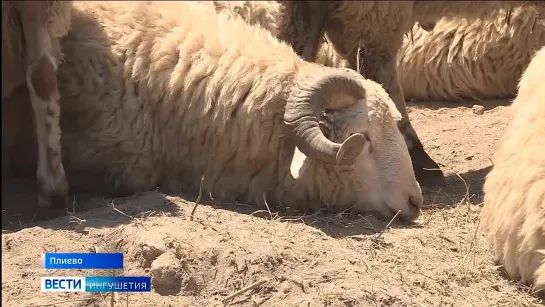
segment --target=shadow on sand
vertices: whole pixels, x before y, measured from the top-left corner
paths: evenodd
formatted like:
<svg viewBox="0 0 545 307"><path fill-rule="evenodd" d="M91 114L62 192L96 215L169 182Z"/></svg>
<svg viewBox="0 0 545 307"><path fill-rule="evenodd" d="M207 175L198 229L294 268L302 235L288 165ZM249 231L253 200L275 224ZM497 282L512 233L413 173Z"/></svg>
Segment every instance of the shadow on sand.
<svg viewBox="0 0 545 307"><path fill-rule="evenodd" d="M72 212L76 212L75 216L86 220L86 226L98 228L111 227L129 223L135 218L148 216L159 212L164 215L177 216L182 216L179 206L169 200L166 195L151 191L114 199L96 195L72 194L73 206L64 210L50 211L40 210L36 205L36 181L29 179L11 179L2 181L2 230L17 231L28 227L39 226L44 228L63 229L70 229L69 217ZM370 214L361 214L316 212L306 214L285 208L266 210L260 210L244 204L214 202L208 199L200 202L200 205L237 212L243 214L248 214L265 219L277 219L288 222L303 223L318 229L330 236L336 238L360 235L370 235L382 232L387 228L418 228L423 226L416 223L409 223L396 220L386 220ZM439 189L424 191L425 204L431 204L424 209L453 207L461 201L467 200L474 204L482 202L482 187L486 175L489 171L490 167L468 172L458 175L454 174L447 176L447 186ZM179 196L188 201L195 201L196 198L186 195L170 195ZM64 216L66 223L53 222L49 220ZM104 219L104 210L110 210L110 217Z"/></svg>
<svg viewBox="0 0 545 307"><path fill-rule="evenodd" d="M487 175L493 166L489 166L484 168L476 170L472 170L459 174L454 174L456 173L446 175L446 179L447 183L445 187L434 189L423 188L425 203L432 207L439 208L445 208L452 207L463 201L468 201L473 204L480 204L483 200L483 186Z"/></svg>

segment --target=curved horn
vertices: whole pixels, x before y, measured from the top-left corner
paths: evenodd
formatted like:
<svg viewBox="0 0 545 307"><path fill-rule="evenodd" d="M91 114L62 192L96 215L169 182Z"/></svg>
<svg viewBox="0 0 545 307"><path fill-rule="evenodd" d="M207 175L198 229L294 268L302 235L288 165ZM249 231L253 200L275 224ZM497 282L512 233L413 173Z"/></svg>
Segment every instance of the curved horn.
<svg viewBox="0 0 545 307"><path fill-rule="evenodd" d="M293 86L285 108L284 121L288 128L290 136L300 151L309 157L332 164L350 163L361 153L366 141L365 136L361 134L355 134L349 137L341 144L330 141L323 134L319 127L317 118L325 108L338 109L350 106L356 100L347 100L336 101L333 97L333 93L341 93L349 95L357 99L362 99L366 98L366 92L359 80L362 75L350 69L328 68L324 67L322 71L307 77Z"/></svg>

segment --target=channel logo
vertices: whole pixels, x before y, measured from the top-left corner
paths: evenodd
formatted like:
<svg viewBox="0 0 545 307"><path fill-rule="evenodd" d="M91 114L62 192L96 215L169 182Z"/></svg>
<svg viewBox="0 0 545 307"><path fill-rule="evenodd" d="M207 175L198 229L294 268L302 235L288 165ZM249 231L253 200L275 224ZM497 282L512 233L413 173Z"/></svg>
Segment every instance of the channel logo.
<svg viewBox="0 0 545 307"><path fill-rule="evenodd" d="M70 277L64 276L62 277L41 277L41 291L44 292L85 292L85 277Z"/></svg>
<svg viewBox="0 0 545 307"><path fill-rule="evenodd" d="M75 277L63 276L55 277L41 277L41 292L151 292L151 276L79 276ZM44 253L41 257L43 268L47 270L52 269L123 269L123 253Z"/></svg>
<svg viewBox="0 0 545 307"><path fill-rule="evenodd" d="M123 292L151 292L151 277L147 276L97 276L75 277L59 276L61 277L41 277L41 291L44 292Z"/></svg>

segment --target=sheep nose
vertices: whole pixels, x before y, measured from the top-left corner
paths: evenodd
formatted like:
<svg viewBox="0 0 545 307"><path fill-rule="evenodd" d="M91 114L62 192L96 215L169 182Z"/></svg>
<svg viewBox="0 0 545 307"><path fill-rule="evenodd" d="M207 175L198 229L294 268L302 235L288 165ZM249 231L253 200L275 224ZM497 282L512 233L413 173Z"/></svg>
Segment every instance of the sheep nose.
<svg viewBox="0 0 545 307"><path fill-rule="evenodd" d="M422 208L423 202L423 197L420 195L411 195L409 198L408 203L409 201L409 205L416 209L420 210Z"/></svg>

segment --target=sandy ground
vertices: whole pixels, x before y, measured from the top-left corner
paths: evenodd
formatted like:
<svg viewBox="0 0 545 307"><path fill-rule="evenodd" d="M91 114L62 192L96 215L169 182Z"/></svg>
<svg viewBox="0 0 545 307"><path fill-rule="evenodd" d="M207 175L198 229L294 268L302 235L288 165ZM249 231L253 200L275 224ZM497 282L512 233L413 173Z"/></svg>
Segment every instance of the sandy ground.
<svg viewBox="0 0 545 307"><path fill-rule="evenodd" d="M371 216L326 215L318 214L304 217L273 212L257 212L248 206L232 204L204 204L197 207L193 220L189 219L194 204L179 197L149 192L122 199L107 199L89 196L76 196L73 215L86 221L78 226L77 218L66 216L45 220L24 213L33 212L34 186L32 182L4 182L3 192L2 279L2 306L161 306L222 306L226 298L245 287L252 288L227 300L232 306L538 306L544 303L530 293L527 288L505 279L491 260L482 236L478 230L483 181L492 164L490 157L510 118L504 101L483 103L487 111L482 115L473 114L470 104L411 103L411 119L428 151L442 166L448 177L448 186L438 190L425 190L426 208L415 225L400 225L378 220ZM38 280L42 276L108 274L113 272L47 271L41 268L40 254L45 251L120 251L125 253L125 269L112 273L128 275L152 274L155 286L151 293L96 295L84 293L40 293Z"/></svg>

